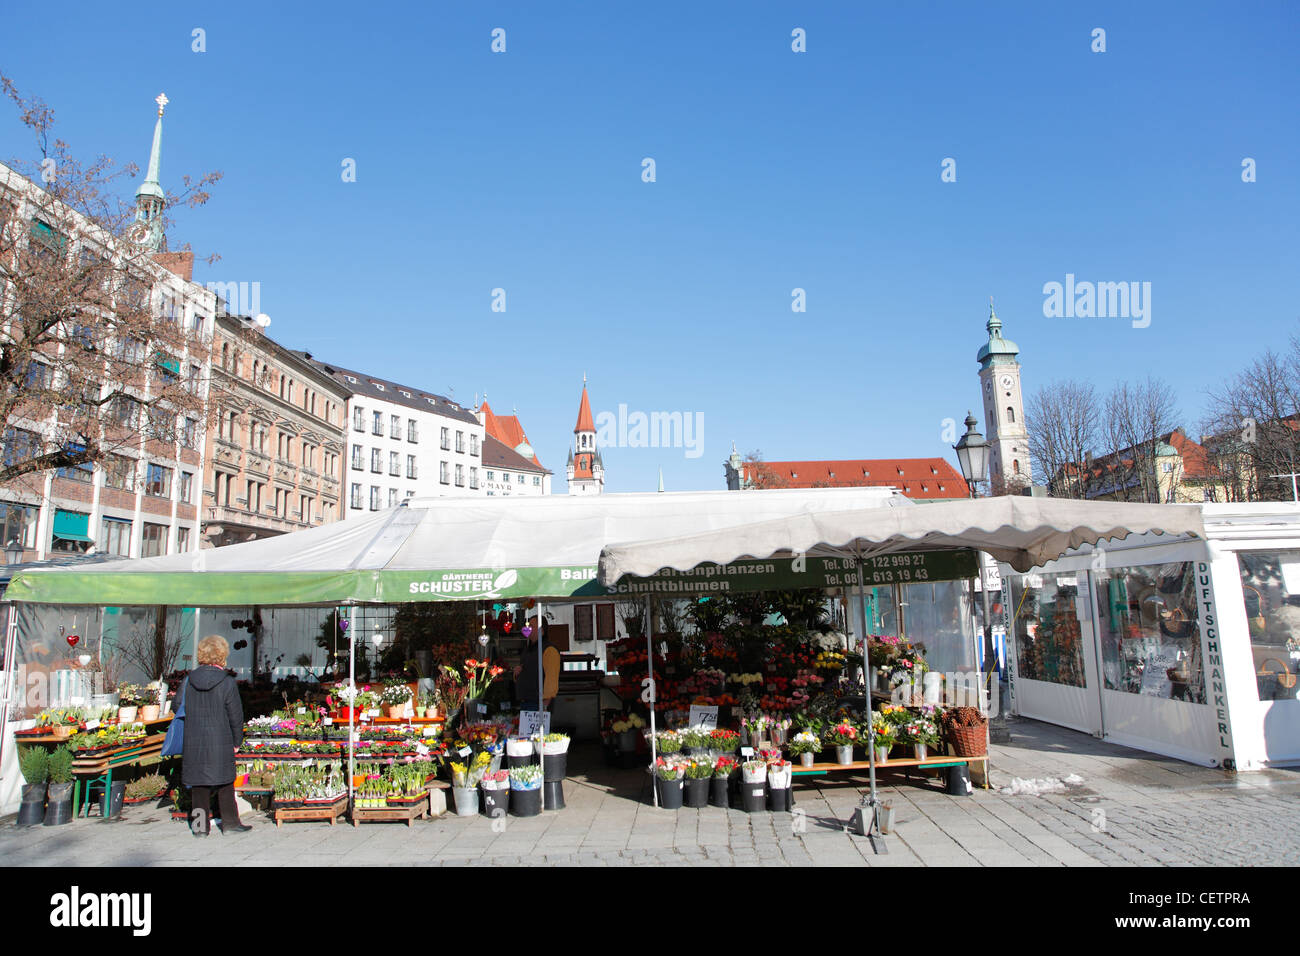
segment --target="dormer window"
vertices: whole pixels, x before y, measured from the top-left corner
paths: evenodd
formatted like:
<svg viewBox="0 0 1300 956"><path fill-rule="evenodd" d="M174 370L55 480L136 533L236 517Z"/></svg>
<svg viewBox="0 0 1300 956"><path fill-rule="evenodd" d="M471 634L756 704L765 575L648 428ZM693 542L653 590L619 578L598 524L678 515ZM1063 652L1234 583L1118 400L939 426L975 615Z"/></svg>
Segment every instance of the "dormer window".
<svg viewBox="0 0 1300 956"><path fill-rule="evenodd" d="M374 384L377 390L381 391L381 392L385 391L385 387L383 384L375 382Z"/></svg>

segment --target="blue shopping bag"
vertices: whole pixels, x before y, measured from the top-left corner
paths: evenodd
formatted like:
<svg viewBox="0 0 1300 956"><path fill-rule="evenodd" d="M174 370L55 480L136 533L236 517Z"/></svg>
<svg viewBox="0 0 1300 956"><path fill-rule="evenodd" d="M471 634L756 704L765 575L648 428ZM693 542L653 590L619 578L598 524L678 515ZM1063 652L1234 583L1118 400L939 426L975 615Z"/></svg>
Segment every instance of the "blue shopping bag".
<svg viewBox="0 0 1300 956"><path fill-rule="evenodd" d="M184 702L185 691L188 681L188 676L183 682L179 697L179 704L167 731L161 751L161 756L181 756L183 752L184 719L185 715Z"/></svg>

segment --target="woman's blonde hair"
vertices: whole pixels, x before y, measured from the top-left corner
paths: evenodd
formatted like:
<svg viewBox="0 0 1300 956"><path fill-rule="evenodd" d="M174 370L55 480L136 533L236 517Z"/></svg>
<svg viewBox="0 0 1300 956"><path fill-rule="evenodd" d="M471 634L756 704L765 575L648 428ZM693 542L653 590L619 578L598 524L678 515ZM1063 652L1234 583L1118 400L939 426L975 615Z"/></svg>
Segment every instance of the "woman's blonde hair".
<svg viewBox="0 0 1300 956"><path fill-rule="evenodd" d="M199 665L212 665L224 667L227 661L229 650L229 644L224 638L218 635L210 635L200 641L196 650L196 660Z"/></svg>

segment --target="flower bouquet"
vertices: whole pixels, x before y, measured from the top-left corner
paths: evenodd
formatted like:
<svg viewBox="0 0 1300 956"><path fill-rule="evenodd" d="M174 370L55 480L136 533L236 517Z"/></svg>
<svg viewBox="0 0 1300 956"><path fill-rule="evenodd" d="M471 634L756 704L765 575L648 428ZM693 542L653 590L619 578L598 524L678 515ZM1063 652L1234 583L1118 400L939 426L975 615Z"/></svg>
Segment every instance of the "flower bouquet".
<svg viewBox="0 0 1300 956"><path fill-rule="evenodd" d="M882 763L887 762L890 750L897 741L901 725L891 720L887 716L877 712L872 715L873 745L875 749L876 763Z"/></svg>
<svg viewBox="0 0 1300 956"><path fill-rule="evenodd" d="M534 816L540 813L542 804L542 787L543 779L542 768L534 763L510 769L509 774L511 795L510 810L517 816Z"/></svg>
<svg viewBox="0 0 1300 956"><path fill-rule="evenodd" d="M793 765L787 761L777 761L768 764L767 769L770 809L777 811L788 811L792 779Z"/></svg>
<svg viewBox="0 0 1300 956"><path fill-rule="evenodd" d="M822 743L817 734L804 730L795 734L787 747L791 756L798 756L802 765L806 767L814 764L814 756L822 750Z"/></svg>
<svg viewBox="0 0 1300 956"><path fill-rule="evenodd" d="M685 767L684 802L687 807L700 808L708 806L710 791L710 781L714 772L714 762L706 757L698 755L687 761Z"/></svg>
<svg viewBox="0 0 1300 956"><path fill-rule="evenodd" d="M568 735L560 733L548 733L543 736L541 740L541 752L545 755L558 755L567 753L570 742Z"/></svg>
<svg viewBox="0 0 1300 956"><path fill-rule="evenodd" d="M846 765L853 763L853 748L860 742L860 735L857 727L852 723L846 720L834 725L826 731L825 741L836 748L837 758L837 764Z"/></svg>
<svg viewBox="0 0 1300 956"><path fill-rule="evenodd" d="M509 804L510 778L510 771L503 769L498 770L490 770L484 774L481 784L484 814L491 818L503 817L508 811Z"/></svg>
<svg viewBox="0 0 1300 956"><path fill-rule="evenodd" d="M623 752L631 753L636 751L639 733L645 726L645 721L638 715L633 713L620 720L613 721L610 728L613 733L618 735L618 749Z"/></svg>
<svg viewBox="0 0 1300 956"><path fill-rule="evenodd" d="M939 728L933 716L923 711L920 715L913 716L911 720L901 726L899 738L902 742L909 743L913 746L915 759L922 760L927 758L929 748L938 746L940 739Z"/></svg>
<svg viewBox="0 0 1300 956"><path fill-rule="evenodd" d="M680 752L682 748L682 737L677 731L666 730L656 733L654 737L656 752L662 755L675 754Z"/></svg>
<svg viewBox="0 0 1300 956"><path fill-rule="evenodd" d="M767 765L766 761L754 759L745 761L741 766L742 774L742 780L746 783L762 783L766 781Z"/></svg>
<svg viewBox="0 0 1300 956"><path fill-rule="evenodd" d="M740 733L727 729L717 729L710 732L709 749L722 754L735 753L740 745Z"/></svg>

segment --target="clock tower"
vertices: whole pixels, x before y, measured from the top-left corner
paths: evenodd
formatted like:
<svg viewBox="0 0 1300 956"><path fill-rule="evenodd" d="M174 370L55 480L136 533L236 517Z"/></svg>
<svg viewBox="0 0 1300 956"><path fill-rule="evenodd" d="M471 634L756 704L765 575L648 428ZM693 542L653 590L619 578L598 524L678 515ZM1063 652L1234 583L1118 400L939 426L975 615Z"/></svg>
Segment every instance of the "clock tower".
<svg viewBox="0 0 1300 956"><path fill-rule="evenodd" d="M1032 483L1027 429L1024 422L1021 371L1016 343L1002 337L1002 325L994 310L990 298L990 314L986 327L989 337L988 343L979 350L977 360L980 364L979 377L989 445L989 473L992 495L1018 494Z"/></svg>

